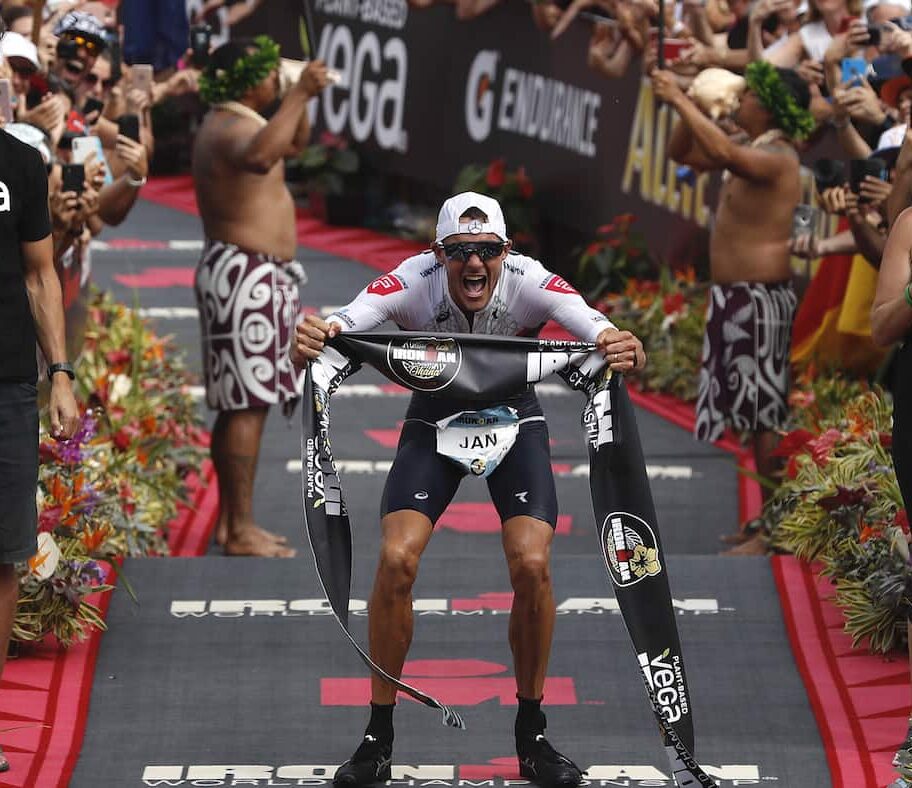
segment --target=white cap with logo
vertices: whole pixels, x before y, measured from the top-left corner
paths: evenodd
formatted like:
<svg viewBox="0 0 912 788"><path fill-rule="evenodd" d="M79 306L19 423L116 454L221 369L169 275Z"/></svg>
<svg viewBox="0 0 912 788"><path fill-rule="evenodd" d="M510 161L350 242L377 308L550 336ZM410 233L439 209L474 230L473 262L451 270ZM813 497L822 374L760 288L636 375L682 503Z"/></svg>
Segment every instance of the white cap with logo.
<svg viewBox="0 0 912 788"><path fill-rule="evenodd" d="M493 233L504 241L508 240L504 217L500 205L494 198L473 192L464 192L447 199L442 205L438 217L435 243L441 243L449 236L466 233L476 235L484 233ZM460 223L460 217L473 207L478 209L487 216L487 223L475 219Z"/></svg>
<svg viewBox="0 0 912 788"><path fill-rule="evenodd" d="M13 32L6 32L0 40L0 52L6 58L20 58L26 60L36 69L40 67L38 52L37 48L33 42L20 34Z"/></svg>

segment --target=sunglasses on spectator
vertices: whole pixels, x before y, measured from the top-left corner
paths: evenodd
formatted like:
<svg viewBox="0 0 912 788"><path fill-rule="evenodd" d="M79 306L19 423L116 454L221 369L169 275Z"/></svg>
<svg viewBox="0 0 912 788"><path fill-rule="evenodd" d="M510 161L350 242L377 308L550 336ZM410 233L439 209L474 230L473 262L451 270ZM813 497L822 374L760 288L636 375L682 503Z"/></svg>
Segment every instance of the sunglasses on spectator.
<svg viewBox="0 0 912 788"><path fill-rule="evenodd" d="M110 78L101 80L98 75L90 72L83 77L84 82L89 86L93 87L97 85L100 80L101 82L102 88L105 90L109 90L116 84L114 79Z"/></svg>
<svg viewBox="0 0 912 788"><path fill-rule="evenodd" d="M64 61L64 68L70 73L74 75L79 75L83 73L84 67L80 62L76 61Z"/></svg>
<svg viewBox="0 0 912 788"><path fill-rule="evenodd" d="M78 46L85 49L90 55L94 55L98 54L99 46L97 42L82 35L77 34L69 36L70 40L74 42Z"/></svg>
<svg viewBox="0 0 912 788"><path fill-rule="evenodd" d="M448 259L460 262L468 261L473 254L477 254L482 261L488 261L500 255L503 251L505 243L501 241L495 242L473 242L447 243L442 245L444 253Z"/></svg>

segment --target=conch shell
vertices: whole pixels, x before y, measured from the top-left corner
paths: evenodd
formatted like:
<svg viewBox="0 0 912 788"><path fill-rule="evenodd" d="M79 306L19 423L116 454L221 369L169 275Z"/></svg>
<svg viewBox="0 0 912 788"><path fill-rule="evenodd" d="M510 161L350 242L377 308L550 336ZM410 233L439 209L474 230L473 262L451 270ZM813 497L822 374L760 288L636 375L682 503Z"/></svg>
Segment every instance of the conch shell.
<svg viewBox="0 0 912 788"><path fill-rule="evenodd" d="M696 76L688 90L688 94L705 114L714 120L731 115L737 110L742 95L746 89L746 81L743 77L721 68L706 68Z"/></svg>

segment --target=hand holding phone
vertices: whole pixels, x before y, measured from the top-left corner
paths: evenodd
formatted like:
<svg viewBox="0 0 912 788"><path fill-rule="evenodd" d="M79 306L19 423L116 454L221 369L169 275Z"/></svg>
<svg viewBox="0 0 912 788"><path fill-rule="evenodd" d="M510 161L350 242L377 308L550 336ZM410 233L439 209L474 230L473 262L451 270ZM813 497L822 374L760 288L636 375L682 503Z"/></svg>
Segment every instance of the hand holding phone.
<svg viewBox="0 0 912 788"><path fill-rule="evenodd" d="M813 235L816 228L818 213L818 209L810 205L800 204L796 206L793 215L793 220L792 237L795 238L802 236Z"/></svg>
<svg viewBox="0 0 912 788"><path fill-rule="evenodd" d="M882 159L874 157L864 159L854 159L849 162L849 182L850 190L856 194L860 194L861 190L861 185L866 177L872 177L881 180L886 180L887 174L886 162Z"/></svg>
<svg viewBox="0 0 912 788"><path fill-rule="evenodd" d="M74 192L78 194L82 193L84 189L85 173L84 165L80 163L78 164L71 163L62 165L62 192Z"/></svg>
<svg viewBox="0 0 912 788"><path fill-rule="evenodd" d="M148 64L136 64L132 66L131 79L131 83L133 88L141 91L146 94L151 94L154 75L152 65Z"/></svg>
<svg viewBox="0 0 912 788"><path fill-rule="evenodd" d="M117 118L118 133L131 139L136 142L140 142L140 131L139 116L135 114L124 114Z"/></svg>
<svg viewBox="0 0 912 788"><path fill-rule="evenodd" d="M212 28L206 23L190 26L190 42L192 53L193 65L199 68L203 68L208 64L211 42Z"/></svg>
<svg viewBox="0 0 912 788"><path fill-rule="evenodd" d="M867 76L868 64L864 58L856 57L848 57L841 60L841 81L843 84L856 85L861 85Z"/></svg>

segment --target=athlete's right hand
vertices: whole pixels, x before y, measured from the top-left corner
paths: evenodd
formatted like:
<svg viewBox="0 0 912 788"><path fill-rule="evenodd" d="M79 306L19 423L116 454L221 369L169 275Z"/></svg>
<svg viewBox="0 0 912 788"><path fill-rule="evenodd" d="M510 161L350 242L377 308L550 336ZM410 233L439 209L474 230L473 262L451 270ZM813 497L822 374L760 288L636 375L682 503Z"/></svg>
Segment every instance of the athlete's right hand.
<svg viewBox="0 0 912 788"><path fill-rule="evenodd" d="M291 346L289 352L290 359L296 367L301 368L310 360L316 359L322 351L326 340L336 336L341 330L341 326L337 323L328 323L315 314L311 314L296 325L294 341Z"/></svg>

